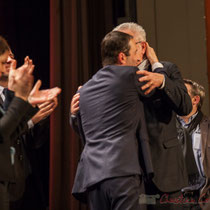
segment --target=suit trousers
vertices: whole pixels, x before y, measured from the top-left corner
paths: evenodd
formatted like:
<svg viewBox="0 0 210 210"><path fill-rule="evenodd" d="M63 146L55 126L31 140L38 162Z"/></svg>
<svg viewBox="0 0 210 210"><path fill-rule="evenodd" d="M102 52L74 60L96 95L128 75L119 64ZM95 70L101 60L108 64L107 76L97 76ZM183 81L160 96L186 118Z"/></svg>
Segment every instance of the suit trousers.
<svg viewBox="0 0 210 210"><path fill-rule="evenodd" d="M139 197L143 192L144 194L144 187L142 181L142 177L138 175L132 175L134 176L129 176L119 177L107 179L95 185L88 189L88 203L91 210L141 210L146 209L145 205L140 205L139 202Z"/></svg>
<svg viewBox="0 0 210 210"><path fill-rule="evenodd" d="M8 182L0 182L0 210L9 210L9 199L8 186Z"/></svg>

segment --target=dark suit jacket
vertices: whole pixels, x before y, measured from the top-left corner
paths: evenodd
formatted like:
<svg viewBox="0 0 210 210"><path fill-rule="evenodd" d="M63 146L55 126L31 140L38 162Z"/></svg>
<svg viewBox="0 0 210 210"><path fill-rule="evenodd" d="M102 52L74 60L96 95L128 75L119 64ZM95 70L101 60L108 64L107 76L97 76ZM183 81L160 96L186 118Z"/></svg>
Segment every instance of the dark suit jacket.
<svg viewBox="0 0 210 210"><path fill-rule="evenodd" d="M153 180L156 186L163 192L170 192L178 190L188 185L187 180L187 176L184 164L184 160L181 147L177 138L177 134L175 116L177 114L182 116L189 114L192 108L191 100L188 94L180 73L175 64L167 62L163 62L164 69L156 69L155 72L161 73L165 75L165 86L162 90L157 90L155 94L149 98L144 101L145 118L149 135L150 145L152 157L152 161L154 169L154 178Z"/></svg>
<svg viewBox="0 0 210 210"><path fill-rule="evenodd" d="M201 190L200 194L202 195L200 196L204 196L209 199L210 199L210 120L208 117L204 116L200 124L201 134L201 142L202 154L201 152L203 166L205 177L206 175L206 182L204 186Z"/></svg>
<svg viewBox="0 0 210 210"><path fill-rule="evenodd" d="M85 192L87 188L101 181L109 178L140 174L141 174L141 170L139 162L138 146L140 141L144 148L144 154L148 160L147 165L151 170L150 153L148 146L148 140L147 131L144 118L144 111L142 102L139 99L139 94L143 96L143 94L140 88L140 84L137 79L136 71L139 70L135 67L121 66L106 66L100 70L79 90L80 94L79 128L81 136L84 140L85 144L78 166L72 193L76 196L80 193Z"/></svg>
<svg viewBox="0 0 210 210"><path fill-rule="evenodd" d="M20 123L18 127L22 126L21 131L19 136L15 135L11 135L11 144L15 149L15 153L14 172L15 178L14 182L10 183L8 190L10 195L10 201L15 201L19 199L23 196L23 194L27 189L27 196L32 191L37 193L32 194L37 196L41 202L44 201L44 192L42 183L40 177L41 172L43 172L43 169L40 170L40 166L42 166L45 161L43 159L39 161L40 149L47 140L46 139L44 134L49 130L47 125L49 125L49 117L34 126L32 129L28 129L27 121ZM5 95L5 100L3 104L4 109L7 110L14 97L14 92L10 91L7 88L4 93ZM29 200L27 197L27 202L36 202L35 206L37 207L39 200ZM26 182L28 175L31 180ZM29 189L29 185L31 188L34 183L33 189ZM22 200L21 204L25 205L25 203ZM29 176L31 173L33 169L33 175ZM25 183L29 184L27 185L25 190ZM33 196L28 196L31 198Z"/></svg>
<svg viewBox="0 0 210 210"><path fill-rule="evenodd" d="M32 107L30 104L15 96L5 114L2 108L0 110L0 181L14 181L14 168L11 164L10 149L12 136L16 136L20 135L25 128L27 122L37 111L37 109Z"/></svg>

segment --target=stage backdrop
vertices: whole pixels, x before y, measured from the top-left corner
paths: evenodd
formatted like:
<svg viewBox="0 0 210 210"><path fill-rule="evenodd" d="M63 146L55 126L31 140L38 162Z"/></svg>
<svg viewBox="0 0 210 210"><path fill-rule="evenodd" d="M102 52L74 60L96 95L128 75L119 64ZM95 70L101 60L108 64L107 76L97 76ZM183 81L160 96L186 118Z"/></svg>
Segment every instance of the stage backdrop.
<svg viewBox="0 0 210 210"><path fill-rule="evenodd" d="M51 129L50 182L50 210L73 210L86 209L86 206L81 204L72 197L71 192L73 182L78 161L82 147L76 134L74 133L69 124L69 110L71 98L77 90L78 85L84 84L94 72L101 68L100 49L100 43L105 34L111 30L112 28L111 0L102 1L94 0L70 0L66 1L50 0L50 78L51 86L57 85L63 89L59 101L59 105L51 120Z"/></svg>

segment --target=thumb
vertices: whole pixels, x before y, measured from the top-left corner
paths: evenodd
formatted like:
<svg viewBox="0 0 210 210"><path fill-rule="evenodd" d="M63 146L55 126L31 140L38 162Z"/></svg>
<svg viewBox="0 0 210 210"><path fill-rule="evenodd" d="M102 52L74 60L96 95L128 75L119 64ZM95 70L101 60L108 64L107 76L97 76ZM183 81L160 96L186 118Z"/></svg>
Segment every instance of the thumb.
<svg viewBox="0 0 210 210"><path fill-rule="evenodd" d="M16 60L12 60L11 66L11 70L15 70L16 68L17 63Z"/></svg>
<svg viewBox="0 0 210 210"><path fill-rule="evenodd" d="M148 75L149 72L146 70L139 70L135 72L137 73L135 74L144 75L146 75L144 76Z"/></svg>
<svg viewBox="0 0 210 210"><path fill-rule="evenodd" d="M38 91L39 91L39 90L41 86L41 82L42 84L41 80L38 80L34 86L32 90L30 95L32 95Z"/></svg>
<svg viewBox="0 0 210 210"><path fill-rule="evenodd" d="M81 86L79 86L78 89L79 90L83 87Z"/></svg>

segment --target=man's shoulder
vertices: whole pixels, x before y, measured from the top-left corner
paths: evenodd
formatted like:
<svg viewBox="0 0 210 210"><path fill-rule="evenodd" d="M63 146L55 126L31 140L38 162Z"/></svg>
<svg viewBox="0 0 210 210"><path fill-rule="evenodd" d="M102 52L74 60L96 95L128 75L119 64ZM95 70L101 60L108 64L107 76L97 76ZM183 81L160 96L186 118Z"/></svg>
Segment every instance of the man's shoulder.
<svg viewBox="0 0 210 210"><path fill-rule="evenodd" d="M126 70L124 71L128 70L131 70L136 71L139 69L135 66L129 66L115 65L108 65L104 67L100 70L117 70L115 71L120 70Z"/></svg>
<svg viewBox="0 0 210 210"><path fill-rule="evenodd" d="M205 115L204 114L202 121L203 123L207 123L210 124L210 117Z"/></svg>
<svg viewBox="0 0 210 210"><path fill-rule="evenodd" d="M161 64L163 64L163 66L168 66L166 67L175 66L177 65L173 63L168 61L160 61Z"/></svg>
<svg viewBox="0 0 210 210"><path fill-rule="evenodd" d="M180 73L180 72L177 65L171 62L165 61L161 61L159 62L163 65L163 69L159 70L164 72L169 75L168 76L172 75L170 74Z"/></svg>

